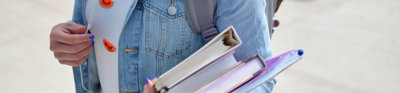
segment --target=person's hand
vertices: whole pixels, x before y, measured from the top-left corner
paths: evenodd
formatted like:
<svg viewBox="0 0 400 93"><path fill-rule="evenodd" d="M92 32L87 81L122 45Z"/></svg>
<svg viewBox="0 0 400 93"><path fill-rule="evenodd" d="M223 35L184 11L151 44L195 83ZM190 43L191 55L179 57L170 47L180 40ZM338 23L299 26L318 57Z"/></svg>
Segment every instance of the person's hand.
<svg viewBox="0 0 400 93"><path fill-rule="evenodd" d="M147 77L146 80L146 85L144 85L143 93L156 93L155 84L156 79L157 81L156 77L153 77L150 81Z"/></svg>
<svg viewBox="0 0 400 93"><path fill-rule="evenodd" d="M58 59L59 63L72 66L78 66L83 63L86 59L92 48L93 41L94 35L86 34L82 34L86 32L87 27L82 25L71 22L69 23L61 23L53 27L50 36L50 50L54 52L54 55L56 59Z"/></svg>

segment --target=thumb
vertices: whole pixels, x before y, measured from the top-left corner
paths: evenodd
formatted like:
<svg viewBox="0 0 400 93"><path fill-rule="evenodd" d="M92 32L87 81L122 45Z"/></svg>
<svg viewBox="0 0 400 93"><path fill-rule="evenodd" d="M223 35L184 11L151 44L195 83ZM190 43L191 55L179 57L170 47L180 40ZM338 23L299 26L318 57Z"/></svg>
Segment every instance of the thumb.
<svg viewBox="0 0 400 93"><path fill-rule="evenodd" d="M85 32L87 28L87 26L82 26L84 25L77 24L73 22L69 23L67 23L67 27L68 31L69 31L73 34L78 34L85 33Z"/></svg>

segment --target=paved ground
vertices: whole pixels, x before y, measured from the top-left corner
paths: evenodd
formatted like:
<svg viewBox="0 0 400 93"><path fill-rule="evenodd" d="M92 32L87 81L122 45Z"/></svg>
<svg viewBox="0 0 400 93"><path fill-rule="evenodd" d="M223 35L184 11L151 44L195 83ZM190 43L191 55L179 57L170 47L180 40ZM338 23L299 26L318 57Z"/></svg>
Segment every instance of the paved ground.
<svg viewBox="0 0 400 93"><path fill-rule="evenodd" d="M299 0L286 0L277 15L281 20L282 25L277 30L273 37L272 44L274 54L281 53L288 49L297 48L302 48L305 50L304 59L277 77L278 83L274 92L279 93L400 93L400 29L398 28L400 24L400 1L398 0Z"/></svg>
<svg viewBox="0 0 400 93"><path fill-rule="evenodd" d="M0 0L5 3L0 3L0 9L1 13L0 18L0 25L2 29L0 36L0 93L31 93L29 92L38 93L73 93L74 89L72 71L71 67L58 64L57 60L53 56L52 52L49 51L49 36L51 27L56 24L70 19L72 15L73 0L10 0L12 1Z"/></svg>
<svg viewBox="0 0 400 93"><path fill-rule="evenodd" d="M388 93L400 93L400 48L400 29L398 28L400 24L400 0L348 0L341 2L341 0L285 0L277 16L281 21L281 25L277 30L273 37L272 43L274 54L278 54L290 49L301 48L305 50L304 59L277 77L278 83L273 93ZM0 76L0 93L19 93L23 92L46 93L70 93L74 92L72 69L67 66L60 65L49 50L49 41L48 39L51 27L56 24L68 20L72 14L73 1L69 0L12 0L10 1L0 0L7 3L0 4L0 25L3 30L0 31Z"/></svg>

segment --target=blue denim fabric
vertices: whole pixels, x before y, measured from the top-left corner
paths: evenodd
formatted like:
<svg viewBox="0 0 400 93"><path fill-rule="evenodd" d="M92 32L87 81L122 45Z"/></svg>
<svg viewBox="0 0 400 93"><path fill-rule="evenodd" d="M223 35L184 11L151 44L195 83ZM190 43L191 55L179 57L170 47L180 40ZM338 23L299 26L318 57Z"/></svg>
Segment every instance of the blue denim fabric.
<svg viewBox="0 0 400 93"><path fill-rule="evenodd" d="M127 18L127 22L121 34L118 48L119 54L119 60L118 64L120 93L129 92L142 92L146 77L150 78L156 76L160 75L180 62L205 44L201 35L194 33L189 26L183 2L183 0L175 0L175 6L178 12L174 15L169 15L166 9L170 6L171 0L140 0L136 2L144 6L132 6L130 10L134 12ZM271 56L270 42L266 19L264 12L265 10L265 0L219 0L217 6L215 17L215 22L218 29L220 31L233 24L244 44L236 50L235 57L239 60L245 60L250 57L258 54L266 59ZM89 92L85 88L92 92L97 93L101 91L101 86L98 78L95 57L92 50L86 62L79 67L73 67L76 89L76 93L85 93ZM72 22L83 24L87 23L84 15L85 11L86 0L76 0ZM267 83L253 90L252 92L259 93L270 93L276 81L272 80ZM125 52L124 49L133 49L139 51L129 52Z"/></svg>

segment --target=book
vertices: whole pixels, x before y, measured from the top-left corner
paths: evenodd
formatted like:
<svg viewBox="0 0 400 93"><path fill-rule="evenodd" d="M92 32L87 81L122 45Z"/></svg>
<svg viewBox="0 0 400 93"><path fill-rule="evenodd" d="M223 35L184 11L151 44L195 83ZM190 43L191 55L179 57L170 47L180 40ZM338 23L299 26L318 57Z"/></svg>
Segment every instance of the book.
<svg viewBox="0 0 400 93"><path fill-rule="evenodd" d="M220 59L223 59L229 56L233 56L232 54L237 47L241 45L241 41L237 34L232 26L230 26L219 34L214 38L194 53L169 70L161 75L157 80L155 83L155 87L157 91L162 92L168 91L170 89L184 80L194 75L201 70L201 69L206 68ZM238 62L234 61L232 61L236 63ZM213 74L217 74L219 73L215 73ZM235 63L230 63L233 64Z"/></svg>
<svg viewBox="0 0 400 93"><path fill-rule="evenodd" d="M212 63L191 76L179 83L175 86L171 88L166 92L170 93L180 93L193 92L205 84L217 78L227 71L234 68L235 67L241 63L242 62L237 62L232 53L225 55L228 57L219 58L221 59L216 60L216 62Z"/></svg>
<svg viewBox="0 0 400 93"><path fill-rule="evenodd" d="M291 50L285 53L267 60L265 61L258 55L252 57L245 61L241 61L237 62L233 54L236 48L240 46L242 42L232 26L230 26L219 34L212 40L180 63L161 75L159 79L155 82L155 87L158 92L162 93L166 92L171 93L185 93L189 92L204 93L212 93L231 92L240 93L247 92L268 81L293 64L300 59L303 52L302 50Z"/></svg>
<svg viewBox="0 0 400 93"><path fill-rule="evenodd" d="M253 89L270 80L277 75L288 68L295 63L301 59L303 54L303 50L299 49L300 50L291 50L280 55L269 59L265 61L266 67L263 71L256 76L252 78L252 79L238 87L234 90L230 92L237 93L244 93L248 92Z"/></svg>
<svg viewBox="0 0 400 93"><path fill-rule="evenodd" d="M212 81L195 91L195 93L224 93L229 92L237 87L251 79L253 77L257 75L266 67L263 60L260 56L259 57L258 55L251 58L246 61L242 62L240 62L241 64L230 70L218 78Z"/></svg>

